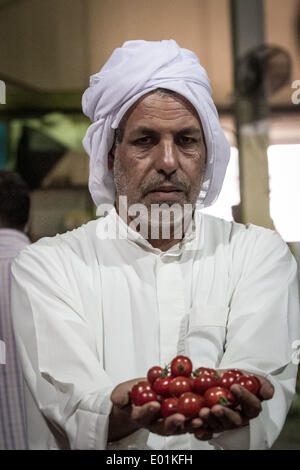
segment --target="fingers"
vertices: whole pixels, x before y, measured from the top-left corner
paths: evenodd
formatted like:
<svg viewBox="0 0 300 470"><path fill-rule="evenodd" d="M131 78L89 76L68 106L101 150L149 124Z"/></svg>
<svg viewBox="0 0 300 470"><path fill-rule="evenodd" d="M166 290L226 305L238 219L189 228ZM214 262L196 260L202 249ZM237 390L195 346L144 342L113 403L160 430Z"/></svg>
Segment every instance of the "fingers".
<svg viewBox="0 0 300 470"><path fill-rule="evenodd" d="M132 405L131 413L131 417L135 422L144 427L145 427L149 426L152 422L160 418L161 416L160 410L161 406L158 402L153 401L146 404L142 406L136 406Z"/></svg>
<svg viewBox="0 0 300 470"><path fill-rule="evenodd" d="M199 440L207 441L208 440L212 439L213 435L213 432L208 430L204 430L206 429L202 430L197 430L194 435Z"/></svg>
<svg viewBox="0 0 300 470"><path fill-rule="evenodd" d="M212 409L204 408L200 410L199 417L191 420L187 419L181 414L177 413L164 419L160 415L160 405L156 402L151 402L141 407L133 406L131 416L134 421L140 426L143 427L156 434L164 436L177 435L187 433L193 433L196 438L200 440L207 440L211 439L214 433L234 429L243 425L248 424L248 419L243 417L240 412L220 405L215 405Z"/></svg>
<svg viewBox="0 0 300 470"><path fill-rule="evenodd" d="M212 430L214 432L219 432L221 428L221 424L217 416L214 415L209 408L205 407L200 410L199 415L200 417L203 421L203 426L204 428Z"/></svg>
<svg viewBox="0 0 300 470"><path fill-rule="evenodd" d="M227 430L234 429L246 423L246 421L239 412L223 406L219 405L215 405L212 409L204 408L200 411L200 416L203 421L203 427L207 428L213 432L222 432Z"/></svg>
<svg viewBox="0 0 300 470"><path fill-rule="evenodd" d="M195 432L200 430L203 426L203 420L197 417L198 418L188 419L181 414L177 413L165 419L165 426L163 432L167 432L167 435L174 434L179 434L190 433L194 434Z"/></svg>
<svg viewBox="0 0 300 470"><path fill-rule="evenodd" d="M195 437L200 440L208 440L212 439L214 433L222 432L234 429L247 424L250 422L246 419L238 412L229 408L219 405L215 405L212 409L204 408L200 411L201 420L203 420L203 424L202 428L195 431Z"/></svg>
<svg viewBox="0 0 300 470"><path fill-rule="evenodd" d="M217 405L213 407L211 411L221 424L223 430L227 430L234 429L241 426L245 425L249 423L249 420L245 418L237 411L218 405Z"/></svg>
<svg viewBox="0 0 300 470"><path fill-rule="evenodd" d="M161 435L166 436L190 433L194 433L203 425L203 421L199 417L192 420L188 419L180 413L176 413L166 418L162 418L160 412L160 405L156 402L151 402L140 407L134 406L132 408L131 418L139 425L146 428L151 432Z"/></svg>
<svg viewBox="0 0 300 470"><path fill-rule="evenodd" d="M268 380L266 378L259 375L257 375L257 377L260 381L261 383L261 387L259 392L259 396L264 400L268 400L272 398L275 390L273 384Z"/></svg>
<svg viewBox="0 0 300 470"><path fill-rule="evenodd" d="M230 387L230 389L236 398L238 402L241 407L242 414L245 418L250 419L257 417L262 410L262 406L260 400L253 394L244 388L239 385L235 384Z"/></svg>
<svg viewBox="0 0 300 470"><path fill-rule="evenodd" d="M182 434L186 432L185 425L186 418L182 415L178 413L175 413L175 414L165 419L164 424L164 431L167 435L178 434Z"/></svg>
<svg viewBox="0 0 300 470"><path fill-rule="evenodd" d="M157 434L165 436L183 434L187 432L185 428L185 424L186 418L182 415L177 413L165 419L161 418L157 421L150 424L147 428L150 431Z"/></svg>
<svg viewBox="0 0 300 470"><path fill-rule="evenodd" d="M196 430L198 430L204 426L203 420L198 417L196 418L194 418L185 422L185 426L186 432L194 434Z"/></svg>

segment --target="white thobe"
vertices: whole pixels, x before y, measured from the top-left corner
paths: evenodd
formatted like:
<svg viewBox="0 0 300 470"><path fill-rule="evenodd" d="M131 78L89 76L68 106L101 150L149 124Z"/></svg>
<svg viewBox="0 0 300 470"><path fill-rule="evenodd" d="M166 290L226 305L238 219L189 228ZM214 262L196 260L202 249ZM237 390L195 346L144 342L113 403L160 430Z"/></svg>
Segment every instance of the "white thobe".
<svg viewBox="0 0 300 470"><path fill-rule="evenodd" d="M298 290L296 276L296 264L287 246L275 232L260 227L229 222L196 212L195 217L196 231L164 253L156 249L123 222L114 209L104 218L90 222L75 230L50 238L44 238L22 251L13 266L12 297L14 324L27 387L26 391L28 430L31 449L55 449L60 448L83 449L268 449L277 437L283 425L294 394L297 367L293 362L293 341L300 338ZM144 376L152 365L166 365L177 353L191 357L194 367L205 366L218 369L239 368L266 376L275 386L275 396L262 404L262 413L247 426L215 435L210 442L199 441L191 434L161 437L142 429L117 442L107 443L108 420L111 409L110 394L117 383Z"/></svg>

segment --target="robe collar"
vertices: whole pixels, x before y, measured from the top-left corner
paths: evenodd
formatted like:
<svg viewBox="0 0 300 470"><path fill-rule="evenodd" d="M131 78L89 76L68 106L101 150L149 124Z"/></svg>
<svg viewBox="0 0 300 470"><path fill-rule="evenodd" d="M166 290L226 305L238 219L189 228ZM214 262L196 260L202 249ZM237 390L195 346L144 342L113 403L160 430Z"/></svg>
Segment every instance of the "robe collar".
<svg viewBox="0 0 300 470"><path fill-rule="evenodd" d="M110 217L112 221L112 226L117 239L119 235L122 239L126 238L130 243L134 243L146 251L161 255L177 256L181 255L183 251L198 249L202 246L203 240L202 219L203 217L200 211L196 209L188 228L182 240L177 243L167 250L163 251L158 248L154 248L147 239L130 227L125 222L118 214L115 208L115 206L109 213L107 217Z"/></svg>

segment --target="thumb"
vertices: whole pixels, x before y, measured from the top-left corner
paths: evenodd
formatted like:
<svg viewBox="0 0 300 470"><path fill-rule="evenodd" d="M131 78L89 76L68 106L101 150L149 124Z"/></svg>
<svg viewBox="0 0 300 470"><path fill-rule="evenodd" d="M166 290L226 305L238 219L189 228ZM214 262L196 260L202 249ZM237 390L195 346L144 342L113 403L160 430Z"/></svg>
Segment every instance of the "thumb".
<svg viewBox="0 0 300 470"><path fill-rule="evenodd" d="M120 408L124 408L126 406L130 403L130 392L133 386L139 382L145 380L144 378L138 378L136 379L124 382L118 385L112 392L110 397L113 404Z"/></svg>
<svg viewBox="0 0 300 470"><path fill-rule="evenodd" d="M111 400L114 405L120 408L124 408L125 406L129 404L130 400L129 393L130 389L127 390L119 385L112 391L111 396Z"/></svg>

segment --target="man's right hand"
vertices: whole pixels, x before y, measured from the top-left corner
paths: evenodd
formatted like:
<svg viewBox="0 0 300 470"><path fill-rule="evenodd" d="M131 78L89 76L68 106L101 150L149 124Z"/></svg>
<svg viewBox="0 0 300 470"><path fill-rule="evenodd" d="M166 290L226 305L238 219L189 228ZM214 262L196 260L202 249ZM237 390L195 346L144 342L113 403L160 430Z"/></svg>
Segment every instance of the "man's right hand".
<svg viewBox="0 0 300 470"><path fill-rule="evenodd" d="M113 391L111 395L111 399L113 406L110 416L109 426L108 441L111 442L124 438L138 429L147 428L150 432L164 436L183 434L187 432L194 432L202 426L203 422L200 418L196 418L191 421L187 420L183 415L178 413L170 416L164 419L161 417L160 404L154 401L141 406L135 406L130 403L129 392L137 382L148 380L144 378L139 378L119 384Z"/></svg>

